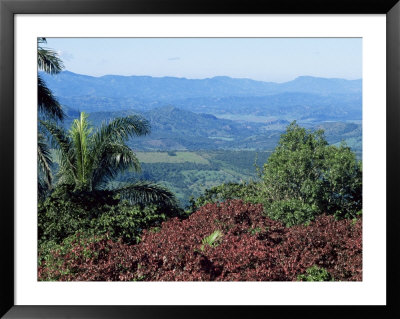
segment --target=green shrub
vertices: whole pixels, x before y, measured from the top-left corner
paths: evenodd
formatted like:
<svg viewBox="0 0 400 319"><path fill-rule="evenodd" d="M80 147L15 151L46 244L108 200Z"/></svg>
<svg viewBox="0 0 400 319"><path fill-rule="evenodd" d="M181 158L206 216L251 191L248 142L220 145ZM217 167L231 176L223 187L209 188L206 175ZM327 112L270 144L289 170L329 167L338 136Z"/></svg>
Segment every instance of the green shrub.
<svg viewBox="0 0 400 319"><path fill-rule="evenodd" d="M38 204L38 236L40 242L49 241L60 243L66 238L78 232L90 233L93 235L101 235L108 233L111 238L115 240L121 238L127 243L137 243L140 239L140 235L143 229L158 225L168 217L177 213L171 208L153 205L143 207L138 205L134 206L125 201L120 200L107 191L77 192L72 191L68 186L58 187L44 202Z"/></svg>
<svg viewBox="0 0 400 319"><path fill-rule="evenodd" d="M334 281L334 279L326 269L318 267L319 266L314 265L306 270L306 274L304 274L298 275L297 280L300 281Z"/></svg>
<svg viewBox="0 0 400 319"><path fill-rule="evenodd" d="M98 196L98 202L95 195L90 195L86 196L86 200L82 200L84 196L80 195L72 196L71 190L66 186L57 188L45 201L38 203L38 233L39 241L52 241L59 243L65 238L73 234L78 230L84 229L88 229L90 224L90 220L96 217L96 216L108 204L100 201L105 201L112 200L105 194Z"/></svg>
<svg viewBox="0 0 400 319"><path fill-rule="evenodd" d="M89 243L97 243L110 238L107 234L100 236L95 236L90 232L79 232L79 231L65 238L59 243L51 240L49 241L43 241L39 243L38 250L38 262L39 272L38 276L39 280L54 281L60 280L60 276L73 275L80 270L76 268L70 265L72 264L71 260L75 260L82 257L89 259L94 259L98 257L98 252L87 248ZM77 254L76 254L73 249L78 246L84 249Z"/></svg>
<svg viewBox="0 0 400 319"><path fill-rule="evenodd" d="M91 228L94 229L96 234L102 234L109 233L112 239L116 239L120 238L127 243L136 243L140 241L140 237L142 230L146 229L152 226L158 225L167 218L165 214L159 211L159 209L154 205L142 208L138 206L131 206L126 203L122 203L117 206L110 207L107 211L91 221Z"/></svg>
<svg viewBox="0 0 400 319"><path fill-rule="evenodd" d="M203 195L200 196L195 200L192 198L189 199L190 204L187 208L187 213L192 213L201 207L209 203L216 203L223 202L227 200L236 199L245 199L247 196L247 192L249 187L249 183L235 183L231 182L229 183L225 183L205 190Z"/></svg>
<svg viewBox="0 0 400 319"><path fill-rule="evenodd" d="M288 227L298 224L305 223L314 219L319 212L318 207L314 204L307 204L297 199L290 199L284 200L274 201L268 208L267 214L271 219L282 221Z"/></svg>

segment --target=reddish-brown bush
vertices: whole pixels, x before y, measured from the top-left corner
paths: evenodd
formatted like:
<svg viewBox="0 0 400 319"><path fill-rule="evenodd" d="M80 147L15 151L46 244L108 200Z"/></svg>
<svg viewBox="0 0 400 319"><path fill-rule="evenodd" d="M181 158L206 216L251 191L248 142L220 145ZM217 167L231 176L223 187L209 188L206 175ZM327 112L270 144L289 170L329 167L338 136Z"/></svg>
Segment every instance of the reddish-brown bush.
<svg viewBox="0 0 400 319"><path fill-rule="evenodd" d="M306 269L314 265L327 269L335 280L339 280L362 281L362 219L355 221L347 219L337 221L331 216L320 216L309 226L295 226L288 229L284 243L278 247L278 253L277 258L282 262L285 276L288 280L295 280L297 274L304 273Z"/></svg>
<svg viewBox="0 0 400 319"><path fill-rule="evenodd" d="M39 279L44 280L55 277L50 272L58 271L58 280L137 280L160 281L222 281L286 281L296 280L298 275L304 273L307 268L316 265L326 268L336 280L362 280L361 221L344 220L336 221L332 216L321 216L308 226L303 225L287 228L280 223L264 216L261 205L244 204L240 199L218 204L206 204L186 220L171 219L163 223L161 229L152 229L144 231L141 243L131 246L105 239L84 245L80 244L73 246L71 253L58 256L62 261L57 269L48 269L44 263L39 267ZM203 243L203 239L218 230L224 235L215 243L211 245ZM97 252L88 255L86 251Z"/></svg>

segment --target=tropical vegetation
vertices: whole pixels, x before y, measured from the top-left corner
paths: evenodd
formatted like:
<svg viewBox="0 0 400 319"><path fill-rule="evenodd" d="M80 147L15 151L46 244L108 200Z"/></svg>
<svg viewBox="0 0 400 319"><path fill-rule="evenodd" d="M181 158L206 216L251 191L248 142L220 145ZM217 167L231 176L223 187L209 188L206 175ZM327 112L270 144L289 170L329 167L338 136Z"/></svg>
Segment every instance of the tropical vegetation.
<svg viewBox="0 0 400 319"><path fill-rule="evenodd" d="M80 191L107 190L129 200L132 204L143 203L151 203L157 201L174 204L174 194L161 187L147 182L126 183L118 187L109 187L110 183L118 174L127 170L140 171L140 164L134 153L124 142L131 136L141 136L149 133L150 129L147 121L139 116L133 116L114 119L108 123L104 123L101 127L95 130L91 127L86 114L82 112L79 119L76 119L68 132L51 121L40 121L49 133L55 148L57 161L59 165L57 180L58 185L71 185L74 191Z"/></svg>
<svg viewBox="0 0 400 319"><path fill-rule="evenodd" d="M322 129L300 127L294 120L281 135L262 126L249 127L243 123L235 125L208 114L191 115L170 107L163 110L170 115L165 117L160 110L148 114L150 119L131 112L114 114L107 118L63 108L42 77L59 73L64 66L55 51L43 47L46 39L38 38L38 70L43 72L38 76L38 280L45 281L247 281L362 281L362 163L352 149L344 143L329 143ZM274 140L274 149L264 150L255 160L253 151L224 150L180 152L171 148L160 154L134 152L135 142L150 134L150 124L163 127L165 132L178 129L170 124L171 116L186 129L181 132L189 140L193 138L190 131L195 131L200 140L217 140L216 145L228 145L233 139L227 135L246 129L250 132L263 132L269 144ZM173 192L181 187L194 194L184 210ZM351 139L359 133L359 125L344 125ZM253 139L262 141L262 135L243 136L243 144ZM161 177L168 177L168 188L159 184ZM176 164L185 172L179 177ZM326 125L335 132L338 125ZM212 124L224 124L216 130ZM272 125L289 124L279 121ZM143 166L147 170L140 175Z"/></svg>
<svg viewBox="0 0 400 319"><path fill-rule="evenodd" d="M327 280L354 281L362 281L362 245L361 218L354 222L349 219L336 220L333 216L322 215L309 225L299 225L287 228L281 223L265 216L261 205L247 204L239 199L218 204L207 204L186 219L173 218L163 222L161 227L151 228L143 232L140 243L132 245L110 239L107 235L94 237L78 234L68 238L60 245L47 246L47 253L39 254L38 280L85 281L249 281L323 281Z"/></svg>
<svg viewBox="0 0 400 319"><path fill-rule="evenodd" d="M54 122L41 120L41 125L46 129L52 143L55 161L59 165L52 191L38 206L39 222L39 239L44 240L50 240L58 242L78 231L90 231L95 234L102 234L108 232L114 239L123 238L129 242L136 242L142 229L164 220L166 216L179 215L180 211L174 194L167 189L156 184L144 181L129 183L113 183L114 177L127 170L140 171L140 163L132 150L124 144L125 140L133 135L138 136L149 133L150 129L147 121L139 116L134 116L123 118L117 118L95 130L91 127L86 114L82 112L80 118L74 121L68 132Z"/></svg>
<svg viewBox="0 0 400 319"><path fill-rule="evenodd" d="M246 281L357 281L362 280L362 263L361 164L345 144L339 147L328 145L321 131L313 132L292 123L282 135L278 145L262 168L258 167L259 179L248 182L223 184L206 191L202 196L193 200L186 214L170 214L156 206L133 206L114 197L120 192L111 188L97 197L96 192L106 190L96 187L97 183L89 182L92 170L88 164L86 179L73 178L84 173L63 173L72 170L67 160L61 161L59 172L69 184L69 190L53 193L39 208L39 235L42 239L39 252L38 267L39 280L98 280L195 281L199 280ZM92 149L96 134L103 129L88 134L86 143L76 136L79 126L85 132L91 132L83 114L81 118L61 140L69 146L61 153L80 145ZM69 151L71 161L78 153ZM45 127L52 131L52 127L45 123Z"/></svg>

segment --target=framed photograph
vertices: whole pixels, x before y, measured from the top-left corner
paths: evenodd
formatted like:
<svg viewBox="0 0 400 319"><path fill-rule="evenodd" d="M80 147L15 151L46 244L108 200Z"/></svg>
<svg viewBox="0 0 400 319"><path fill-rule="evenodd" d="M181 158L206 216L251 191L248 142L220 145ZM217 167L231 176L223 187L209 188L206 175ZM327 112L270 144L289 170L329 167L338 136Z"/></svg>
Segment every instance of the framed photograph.
<svg viewBox="0 0 400 319"><path fill-rule="evenodd" d="M398 238L395 202L398 176L399 92L400 5L396 0L384 1L313 2L301 1L232 4L174 1L0 1L1 30L0 123L3 150L2 163L3 240L1 314L5 318L81 318L238 317L264 315L359 317L371 314L387 319L400 315L395 290L398 278L395 261Z"/></svg>

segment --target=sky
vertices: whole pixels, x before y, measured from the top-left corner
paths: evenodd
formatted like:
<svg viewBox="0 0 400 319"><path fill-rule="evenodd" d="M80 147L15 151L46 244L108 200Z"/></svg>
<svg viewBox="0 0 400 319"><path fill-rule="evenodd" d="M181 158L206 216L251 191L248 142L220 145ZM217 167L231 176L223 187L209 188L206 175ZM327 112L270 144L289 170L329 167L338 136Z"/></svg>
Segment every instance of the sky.
<svg viewBox="0 0 400 319"><path fill-rule="evenodd" d="M168 76L200 79L218 76L229 76L235 78L248 78L261 81L284 82L292 80L299 76L311 76L331 78L358 79L362 78L362 38L357 38L48 38L45 46L56 51L64 62L65 70L76 73L94 76L111 75L144 75L158 77Z"/></svg>

